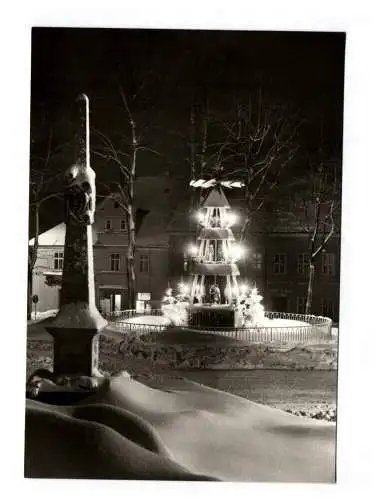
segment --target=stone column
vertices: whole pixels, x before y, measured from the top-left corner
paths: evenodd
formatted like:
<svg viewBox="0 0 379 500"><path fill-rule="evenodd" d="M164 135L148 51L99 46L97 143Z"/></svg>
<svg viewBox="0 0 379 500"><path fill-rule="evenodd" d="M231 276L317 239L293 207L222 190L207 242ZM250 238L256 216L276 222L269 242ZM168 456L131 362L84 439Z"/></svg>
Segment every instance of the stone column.
<svg viewBox="0 0 379 500"><path fill-rule="evenodd" d="M77 99L78 111L77 158L75 164L66 171L65 202L65 217L66 229L60 310L57 315L45 328L54 337L54 378L62 376L93 376L98 375L98 340L100 331L106 326L107 322L100 314L95 303L92 223L93 225L96 199L95 174L90 165L89 128L89 101L86 95L82 94Z"/></svg>

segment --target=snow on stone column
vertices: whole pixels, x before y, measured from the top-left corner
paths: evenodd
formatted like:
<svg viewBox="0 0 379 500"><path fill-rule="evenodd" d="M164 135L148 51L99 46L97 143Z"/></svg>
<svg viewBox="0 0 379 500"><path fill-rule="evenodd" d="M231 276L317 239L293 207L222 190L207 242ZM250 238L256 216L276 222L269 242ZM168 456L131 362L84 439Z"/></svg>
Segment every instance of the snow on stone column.
<svg viewBox="0 0 379 500"><path fill-rule="evenodd" d="M54 338L54 376L66 375L71 376L92 376L98 374L98 339L100 331L108 324L97 309L95 302L92 225L94 221L94 217L96 198L95 173L90 164L89 129L89 99L84 93L77 98L79 128L78 126L76 161L66 172L65 201L65 215L66 229L60 310L52 322L45 328Z"/></svg>

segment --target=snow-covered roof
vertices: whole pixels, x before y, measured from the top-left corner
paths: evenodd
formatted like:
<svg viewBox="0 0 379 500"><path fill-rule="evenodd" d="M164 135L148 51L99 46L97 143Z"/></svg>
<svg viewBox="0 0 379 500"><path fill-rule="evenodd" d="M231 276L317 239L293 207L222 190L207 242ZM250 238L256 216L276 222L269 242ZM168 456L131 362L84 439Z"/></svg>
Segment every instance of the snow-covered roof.
<svg viewBox="0 0 379 500"><path fill-rule="evenodd" d="M168 236L166 230L167 222L170 214L164 210L151 210L143 218L141 225L136 236L136 245L141 247L152 246L164 246L168 244ZM66 223L61 223L54 227L39 235L39 246L64 246L65 242ZM96 222L93 227L93 241L95 244L97 240L96 231ZM34 237L28 242L31 247L34 243Z"/></svg>
<svg viewBox="0 0 379 500"><path fill-rule="evenodd" d="M39 246L64 246L65 241L65 237L66 227L65 223L61 223L44 232L39 235L38 242ZM29 242L30 246L34 245L34 237Z"/></svg>

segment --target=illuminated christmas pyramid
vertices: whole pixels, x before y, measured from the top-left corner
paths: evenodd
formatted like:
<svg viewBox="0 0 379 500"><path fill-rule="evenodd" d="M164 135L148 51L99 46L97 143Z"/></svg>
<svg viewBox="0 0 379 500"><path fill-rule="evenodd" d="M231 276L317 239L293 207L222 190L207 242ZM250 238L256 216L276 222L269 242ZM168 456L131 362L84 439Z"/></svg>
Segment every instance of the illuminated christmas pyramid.
<svg viewBox="0 0 379 500"><path fill-rule="evenodd" d="M201 228L197 239L198 243L189 247L192 258L191 273L192 279L189 292L191 305L203 305L198 310L197 317L207 304L213 308L212 314L208 310L209 323L215 325L219 323L215 317L214 308L232 311L231 307L236 301L240 294L237 278L240 274L236 262L242 256L243 250L236 242L231 227L236 221L236 217L231 211L230 205L221 186L216 184L205 199L198 213L198 220ZM204 314L202 314L202 323L204 323ZM198 309L192 308L193 313Z"/></svg>

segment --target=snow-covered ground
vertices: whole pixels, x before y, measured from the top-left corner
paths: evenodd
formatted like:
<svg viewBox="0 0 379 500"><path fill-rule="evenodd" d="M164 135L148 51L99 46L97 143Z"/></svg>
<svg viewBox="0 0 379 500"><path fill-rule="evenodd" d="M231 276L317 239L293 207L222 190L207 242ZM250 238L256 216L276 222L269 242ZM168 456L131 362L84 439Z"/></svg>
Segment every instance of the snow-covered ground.
<svg viewBox="0 0 379 500"><path fill-rule="evenodd" d="M268 327L295 327L306 326L310 326L310 324L306 322L295 320L279 318L270 319L265 317L263 321L261 326Z"/></svg>
<svg viewBox="0 0 379 500"><path fill-rule="evenodd" d="M146 315L121 320L122 323L131 324L141 325L156 326L165 326L170 324L170 320L166 316ZM272 319L268 318L264 318L264 322L258 326L270 327L274 327L309 326L309 323L304 322L295 320L278 318Z"/></svg>
<svg viewBox="0 0 379 500"><path fill-rule="evenodd" d="M58 311L57 309L52 309L54 310L49 310L41 312L34 313L36 312L33 311L31 315L31 321L39 321L47 318L52 317L56 315Z"/></svg>
<svg viewBox="0 0 379 500"><path fill-rule="evenodd" d="M167 317L163 316L149 315L146 315L142 316L138 316L122 320L121 323L134 324L138 325L167 326L170 324L170 320Z"/></svg>
<svg viewBox="0 0 379 500"><path fill-rule="evenodd" d="M126 376L109 379L100 391L77 405L55 407L28 400L26 406L26 427L25 434L27 450L25 472L27 477L130 479L192 479L196 479L193 474L229 481L331 482L335 482L335 447L336 441L335 424L297 416L186 380L173 379L170 383L154 388ZM46 439L49 435L48 455L41 445ZM100 441L102 446L94 446Z"/></svg>

